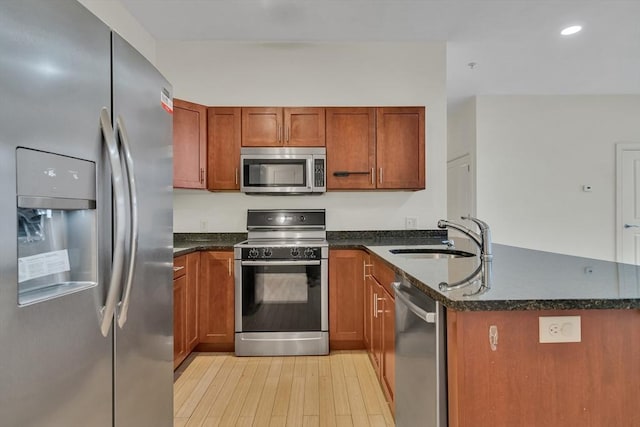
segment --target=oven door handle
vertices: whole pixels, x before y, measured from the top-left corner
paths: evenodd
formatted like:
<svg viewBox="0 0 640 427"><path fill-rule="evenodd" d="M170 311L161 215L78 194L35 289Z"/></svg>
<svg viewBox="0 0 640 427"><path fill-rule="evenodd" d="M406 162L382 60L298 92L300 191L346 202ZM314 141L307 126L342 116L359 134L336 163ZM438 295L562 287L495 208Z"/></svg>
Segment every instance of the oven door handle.
<svg viewBox="0 0 640 427"><path fill-rule="evenodd" d="M321 260L303 260L299 261L293 260L283 260L261 261L256 261L244 260L240 262L242 266L307 266L314 265L316 266L321 264Z"/></svg>

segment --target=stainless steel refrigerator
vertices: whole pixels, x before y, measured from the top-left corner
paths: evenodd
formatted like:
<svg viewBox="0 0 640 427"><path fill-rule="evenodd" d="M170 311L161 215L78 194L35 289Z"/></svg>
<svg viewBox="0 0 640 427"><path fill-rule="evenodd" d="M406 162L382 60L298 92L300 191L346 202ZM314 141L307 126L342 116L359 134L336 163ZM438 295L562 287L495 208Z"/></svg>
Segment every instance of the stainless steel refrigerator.
<svg viewBox="0 0 640 427"><path fill-rule="evenodd" d="M75 0L0 0L0 423L3 427L172 426L173 349L172 324L172 145L171 86L146 59Z"/></svg>

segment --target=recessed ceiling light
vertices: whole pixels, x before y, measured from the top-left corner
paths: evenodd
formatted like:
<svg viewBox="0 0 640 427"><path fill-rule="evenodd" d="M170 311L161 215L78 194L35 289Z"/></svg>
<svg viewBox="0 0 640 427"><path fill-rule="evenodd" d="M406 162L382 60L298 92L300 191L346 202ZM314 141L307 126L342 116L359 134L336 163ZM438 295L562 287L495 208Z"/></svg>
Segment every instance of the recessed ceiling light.
<svg viewBox="0 0 640 427"><path fill-rule="evenodd" d="M582 26L576 25L574 26L570 26L565 28L561 31L561 35L568 36L566 35L571 35L577 33L582 30Z"/></svg>

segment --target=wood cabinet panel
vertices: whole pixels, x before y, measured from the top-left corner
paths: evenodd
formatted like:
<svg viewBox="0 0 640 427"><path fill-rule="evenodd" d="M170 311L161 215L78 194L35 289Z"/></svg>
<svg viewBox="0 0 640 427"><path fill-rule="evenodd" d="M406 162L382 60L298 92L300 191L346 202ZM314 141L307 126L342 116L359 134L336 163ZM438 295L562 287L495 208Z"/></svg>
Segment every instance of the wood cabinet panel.
<svg viewBox="0 0 640 427"><path fill-rule="evenodd" d="M335 350L340 349L360 349L364 347L363 341L364 277L363 251L358 250L331 250L329 256L329 332L330 348Z"/></svg>
<svg viewBox="0 0 640 427"><path fill-rule="evenodd" d="M376 161L375 155L376 151L375 136L375 108L364 108L348 107L346 108L326 108L326 136L327 158L327 190L344 190L375 189Z"/></svg>
<svg viewBox="0 0 640 427"><path fill-rule="evenodd" d="M174 343L174 369L185 359L187 355L186 338L186 324L185 320L186 308L186 295L187 279L184 275L179 278L174 280L173 285L173 303L174 311L173 315Z"/></svg>
<svg viewBox="0 0 640 427"><path fill-rule="evenodd" d="M200 252L197 252L186 255L186 293L185 330L185 337L187 354L191 352L196 346L199 340L198 325L199 287L200 277L199 273L200 267Z"/></svg>
<svg viewBox="0 0 640 427"><path fill-rule="evenodd" d="M232 351L234 344L234 290L233 251L210 251L201 253L201 268L199 325L200 343L210 344L207 348L211 350Z"/></svg>
<svg viewBox="0 0 640 427"><path fill-rule="evenodd" d="M177 188L188 188L201 189L206 187L206 169L207 157L206 153L207 143L207 110L205 106L174 98L173 127L173 152L174 174L173 186Z"/></svg>
<svg viewBox="0 0 640 427"><path fill-rule="evenodd" d="M241 137L241 108L211 107L207 111L208 116L207 147L208 158L207 165L207 189L212 191L229 190L240 190L239 176Z"/></svg>
<svg viewBox="0 0 640 427"><path fill-rule="evenodd" d="M449 387L449 421L451 426L489 426L542 425L567 427L617 425L633 426L640 425L640 414L637 410L637 398L640 394L640 320L640 310L599 310L480 312L457 312L449 310L447 316ZM581 343L563 343L539 344L538 316L581 315ZM488 331L491 324L498 327L498 342L495 352L490 347Z"/></svg>
<svg viewBox="0 0 640 427"><path fill-rule="evenodd" d="M293 146L310 147L325 145L325 115L324 108L318 107L247 107L242 109L242 128L241 145L245 147Z"/></svg>
<svg viewBox="0 0 640 427"><path fill-rule="evenodd" d="M384 107L377 109L376 117L377 127L376 140L377 146L376 161L378 173L377 182L377 188L386 189L425 189L425 107Z"/></svg>
<svg viewBox="0 0 640 427"><path fill-rule="evenodd" d="M292 107L290 108L284 108L284 144L290 146L313 147L320 147L325 146L325 109L314 107Z"/></svg>
<svg viewBox="0 0 640 427"><path fill-rule="evenodd" d="M392 411L394 410L395 394L395 303L394 298L385 291L383 296L384 302L382 317L382 357L381 378L384 385L383 388L392 407Z"/></svg>
<svg viewBox="0 0 640 427"><path fill-rule="evenodd" d="M283 111L281 107L248 107L242 109L242 126L241 145L248 147L275 146L280 146L282 142Z"/></svg>

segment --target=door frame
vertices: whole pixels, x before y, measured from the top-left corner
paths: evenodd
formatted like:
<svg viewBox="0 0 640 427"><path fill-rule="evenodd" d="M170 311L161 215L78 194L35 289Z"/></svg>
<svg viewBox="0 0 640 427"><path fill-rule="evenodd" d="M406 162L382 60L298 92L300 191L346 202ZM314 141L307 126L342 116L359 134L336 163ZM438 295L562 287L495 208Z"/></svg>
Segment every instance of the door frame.
<svg viewBox="0 0 640 427"><path fill-rule="evenodd" d="M623 256L623 246L622 242L623 238L622 234L623 230L622 196L622 187L623 183L622 168L623 155L625 151L640 151L640 142L619 142L615 144L616 152L616 218L615 222L616 230L616 262L622 262Z"/></svg>
<svg viewBox="0 0 640 427"><path fill-rule="evenodd" d="M477 206L477 197L476 178L474 157L472 157L471 153L467 153L447 161L447 176L450 169L458 167L465 163L469 164L470 190L471 191L470 198L470 210L469 214L472 216L476 216ZM449 198L451 196L449 183L447 180L447 217L456 220L460 218L452 218L448 208Z"/></svg>

